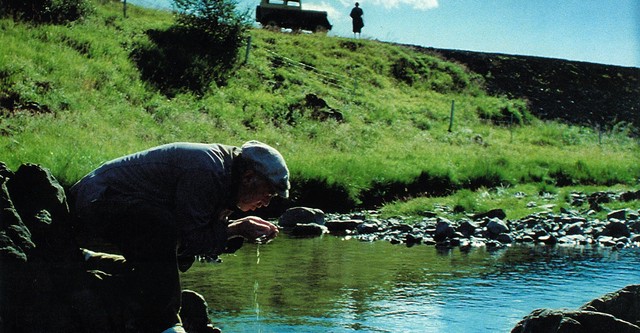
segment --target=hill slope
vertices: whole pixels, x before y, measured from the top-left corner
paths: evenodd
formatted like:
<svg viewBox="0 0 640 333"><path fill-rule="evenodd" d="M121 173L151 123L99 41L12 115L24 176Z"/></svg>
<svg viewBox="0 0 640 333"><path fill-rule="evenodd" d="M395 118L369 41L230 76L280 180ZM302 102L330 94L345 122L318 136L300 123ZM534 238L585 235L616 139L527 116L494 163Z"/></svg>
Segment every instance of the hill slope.
<svg viewBox="0 0 640 333"><path fill-rule="evenodd" d="M246 61L242 56L229 72L219 73L221 84L190 90L188 84L181 87L182 76L175 74L170 95L149 78L159 78L175 65L165 51L178 52L160 38L174 24L172 14L131 6L127 18L122 18L120 3L96 1L97 13L85 21L63 26L21 24L6 18L0 21L0 159L12 169L27 161L48 167L67 186L106 160L158 144L175 141L221 142L238 145L253 138L276 145L286 158L292 174L294 200L281 205L309 205L330 211L380 205L399 199L447 195L455 192L535 184L535 191L555 186L614 185L635 185L640 174L640 153L636 140L619 128L610 128L600 136L590 127L540 121L531 115L536 112L533 101L549 100L546 94L526 96L529 102L498 90L495 86L507 87L508 72L488 72L445 59L441 53L371 41L303 34L286 34L263 30L250 30L251 44ZM207 65L195 50L181 50L186 53L180 68L200 68ZM519 91L532 92L542 85L553 90L551 73L542 80L523 80ZM520 64L510 68L529 67L528 62L515 56L512 63L497 55L491 62Z"/></svg>
<svg viewBox="0 0 640 333"><path fill-rule="evenodd" d="M413 47L422 52L440 54L446 59L459 62L485 78L489 92L496 94L503 94L516 98L525 98L529 103L530 111L538 118L551 120L560 120L585 126L611 126L621 122L631 123L636 129L640 127L640 68L615 66L548 58L440 49Z"/></svg>

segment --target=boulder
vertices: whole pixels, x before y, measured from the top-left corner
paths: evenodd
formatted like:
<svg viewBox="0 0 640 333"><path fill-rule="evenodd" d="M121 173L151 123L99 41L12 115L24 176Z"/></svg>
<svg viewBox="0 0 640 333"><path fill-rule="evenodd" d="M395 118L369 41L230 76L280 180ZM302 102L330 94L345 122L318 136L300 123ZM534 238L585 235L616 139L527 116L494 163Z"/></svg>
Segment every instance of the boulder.
<svg viewBox="0 0 640 333"><path fill-rule="evenodd" d="M623 222L616 219L612 219L605 227L605 232L606 230L607 235L614 237L630 237L630 231L627 225Z"/></svg>
<svg viewBox="0 0 640 333"><path fill-rule="evenodd" d="M487 224L486 229L494 236L496 236L500 234L509 232L509 228L504 221L501 220L497 218L492 218Z"/></svg>
<svg viewBox="0 0 640 333"><path fill-rule="evenodd" d="M640 200L640 190L636 191L633 191L625 192L620 195L620 200L624 202L635 200Z"/></svg>
<svg viewBox="0 0 640 333"><path fill-rule="evenodd" d="M365 222L364 223L360 223L356 228L357 233L360 234L371 234L380 231L380 227L377 223Z"/></svg>
<svg viewBox="0 0 640 333"><path fill-rule="evenodd" d="M455 230L459 232L468 238L474 234L477 228L476 224L468 220L463 220L460 224Z"/></svg>
<svg viewBox="0 0 640 333"><path fill-rule="evenodd" d="M450 221L444 218L439 218L437 222L434 237L433 237L436 242L440 242L445 240L445 239L454 237L455 233L455 230L452 225Z"/></svg>
<svg viewBox="0 0 640 333"><path fill-rule="evenodd" d="M483 213L479 213L472 216L473 221L474 220L479 220L484 218L488 218L490 219L495 218L502 219L506 218L506 214L503 209L493 209L491 210Z"/></svg>
<svg viewBox="0 0 640 333"><path fill-rule="evenodd" d="M132 315L135 305L131 302L126 283L120 274L108 274L88 264L76 243L69 226L70 216L64 190L47 169L33 164L23 164L14 174L0 161L0 332L107 332L112 333L138 331ZM184 315L193 323L191 333L216 332L210 325L202 326L204 302L193 302L192 294L187 294Z"/></svg>
<svg viewBox="0 0 640 333"><path fill-rule="evenodd" d="M630 285L618 291L610 293L591 301L580 307L581 310L602 312L610 314L618 318L634 324L640 327L640 285Z"/></svg>
<svg viewBox="0 0 640 333"><path fill-rule="evenodd" d="M0 332L39 332L82 331L83 322L77 319L84 306L76 296L85 294L86 287L91 285L88 273L80 269L82 258L67 224L69 214L63 189L48 170L33 164L22 164L16 173L2 171L0 197L1 214L0 231L1 238L0 273Z"/></svg>
<svg viewBox="0 0 640 333"><path fill-rule="evenodd" d="M313 223L308 223L306 224L297 224L292 228L291 228L289 232L291 236L298 237L313 237L320 236L324 234L329 232L326 226Z"/></svg>
<svg viewBox="0 0 640 333"><path fill-rule="evenodd" d="M279 225L283 228L290 228L294 227L298 224L306 224L313 223L319 225L325 225L324 212L319 209L310 208L306 207L293 207L284 212L280 217L278 221Z"/></svg>
<svg viewBox="0 0 640 333"><path fill-rule="evenodd" d="M584 234L584 232L582 228L584 224L583 222L576 222L569 224L565 225L564 230L565 230L567 235L580 235Z"/></svg>
<svg viewBox="0 0 640 333"><path fill-rule="evenodd" d="M362 221L360 220L333 220L325 222L325 225L331 233L338 232L344 232L348 230L356 230L356 229L360 223L361 225Z"/></svg>
<svg viewBox="0 0 640 333"><path fill-rule="evenodd" d="M640 285L630 285L620 290L603 296L587 303L577 310L556 309L538 309L526 316L512 329L511 333L572 333L576 332L593 333L607 333L611 332L622 333L640 332Z"/></svg>
<svg viewBox="0 0 640 333"><path fill-rule="evenodd" d="M609 333L613 332L620 333L636 333L640 332L640 328L637 326L608 314L598 312L586 311L561 310L543 309L537 309L527 316L512 329L510 333Z"/></svg>
<svg viewBox="0 0 640 333"><path fill-rule="evenodd" d="M3 263L8 260L17 260L23 262L27 262L27 253L36 246L32 241L30 231L22 221L9 196L8 190L6 186L7 178L0 176L0 259Z"/></svg>
<svg viewBox="0 0 640 333"><path fill-rule="evenodd" d="M500 233L496 238L497 241L504 244L509 244L513 242L513 240L511 236L507 233Z"/></svg>
<svg viewBox="0 0 640 333"><path fill-rule="evenodd" d="M620 209L622 210L617 210L609 212L607 215L607 219L609 220L613 219L620 220L625 220L626 218L626 213L627 213L626 209Z"/></svg>
<svg viewBox="0 0 640 333"><path fill-rule="evenodd" d="M208 306L204 297L200 294L191 290L183 290L181 294L182 300L180 312L180 316L182 320L184 329L190 333L220 333L221 331L217 328L213 327L208 316Z"/></svg>

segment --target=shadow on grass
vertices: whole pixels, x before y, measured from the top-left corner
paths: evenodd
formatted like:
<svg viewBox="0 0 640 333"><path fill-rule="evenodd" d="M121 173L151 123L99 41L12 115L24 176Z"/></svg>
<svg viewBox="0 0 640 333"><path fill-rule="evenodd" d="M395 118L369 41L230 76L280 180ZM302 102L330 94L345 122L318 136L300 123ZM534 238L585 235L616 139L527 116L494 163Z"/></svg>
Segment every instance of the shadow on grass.
<svg viewBox="0 0 640 333"><path fill-rule="evenodd" d="M426 172L423 172L410 183L397 181L375 182L371 187L360 194L361 201L363 202L363 208L372 209L382 206L383 204L412 197L425 196L444 196L449 195L456 191L458 187L453 181L449 175L433 175Z"/></svg>
<svg viewBox="0 0 640 333"><path fill-rule="evenodd" d="M172 97L179 93L188 92L203 95L211 84L224 85L237 59L237 49L242 41L235 37L221 39L196 30L179 27L173 27L167 30L150 30L146 32L149 40L135 43L131 56L139 69L144 80L168 97Z"/></svg>

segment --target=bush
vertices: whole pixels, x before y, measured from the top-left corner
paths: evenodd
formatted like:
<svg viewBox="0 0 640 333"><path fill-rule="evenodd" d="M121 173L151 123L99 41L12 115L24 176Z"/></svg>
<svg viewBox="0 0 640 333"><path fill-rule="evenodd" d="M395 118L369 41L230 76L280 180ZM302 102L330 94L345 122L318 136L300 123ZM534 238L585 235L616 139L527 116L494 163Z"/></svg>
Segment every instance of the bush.
<svg viewBox="0 0 640 333"><path fill-rule="evenodd" d="M488 120L497 125L501 125L505 126L510 125L518 125L518 126L530 123L533 117L527 110L526 102L522 100L512 100L506 101L494 99L491 102L477 106L476 112L481 119Z"/></svg>
<svg viewBox="0 0 640 333"><path fill-rule="evenodd" d="M93 12L93 8L87 0L31 0L27 1L23 0L0 0L0 16L5 17L11 16L16 20L28 21L38 23L52 23L57 24L71 22L81 19Z"/></svg>
<svg viewBox="0 0 640 333"><path fill-rule="evenodd" d="M224 85L236 62L239 48L243 45L245 32L249 27L246 14L235 13L235 3L229 0L174 0L177 10L177 24L166 30L147 30L148 41L135 42L131 55L141 72L143 79L151 84L164 94L170 97L183 92L192 92L201 97L213 82L220 86Z"/></svg>
<svg viewBox="0 0 640 333"><path fill-rule="evenodd" d="M219 42L226 42L227 46L232 47L238 47L242 40L245 32L250 26L248 13L240 13L236 12L236 2L232 0L174 0L177 10L177 19L178 25L190 30L204 33Z"/></svg>

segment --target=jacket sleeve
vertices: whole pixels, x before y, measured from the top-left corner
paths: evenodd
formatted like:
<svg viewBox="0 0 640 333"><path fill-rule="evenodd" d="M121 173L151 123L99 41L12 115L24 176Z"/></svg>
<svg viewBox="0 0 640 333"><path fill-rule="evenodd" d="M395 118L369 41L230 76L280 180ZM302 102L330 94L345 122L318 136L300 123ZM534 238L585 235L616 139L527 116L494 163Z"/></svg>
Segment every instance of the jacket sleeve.
<svg viewBox="0 0 640 333"><path fill-rule="evenodd" d="M226 216L222 216L223 206L226 200L224 191L220 183L211 173L196 171L182 177L178 183L176 190L176 205L175 209L180 233L180 245L179 254L184 255L216 255L222 253L226 244L228 223Z"/></svg>

